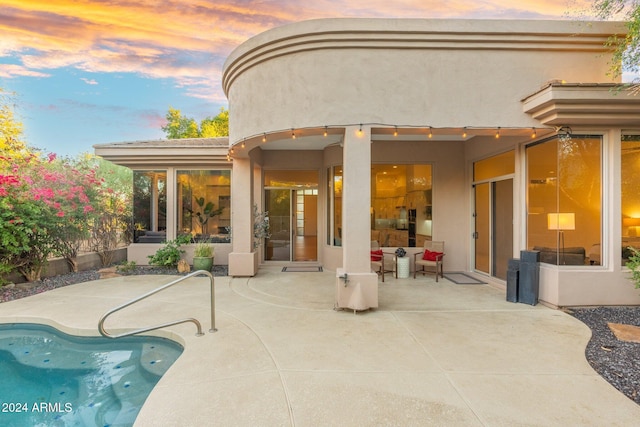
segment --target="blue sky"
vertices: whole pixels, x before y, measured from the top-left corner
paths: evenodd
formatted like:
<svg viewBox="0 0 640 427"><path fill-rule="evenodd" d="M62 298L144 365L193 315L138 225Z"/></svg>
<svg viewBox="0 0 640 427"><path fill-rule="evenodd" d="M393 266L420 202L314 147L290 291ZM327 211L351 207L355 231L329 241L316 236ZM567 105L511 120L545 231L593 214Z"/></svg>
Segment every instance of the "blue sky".
<svg viewBox="0 0 640 427"><path fill-rule="evenodd" d="M462 18L505 19L567 19L567 13L578 9L591 2L542 0L456 0L452 1L412 0L317 0L310 2L295 0L135 0L0 0L0 88L16 93L16 113L25 126L25 139L28 144L61 155L74 155L81 152L93 152L92 144L165 138L161 128L170 105L196 120L215 115L228 104L221 88L221 73L225 58L237 46L252 36L274 27L307 19L335 17Z"/></svg>

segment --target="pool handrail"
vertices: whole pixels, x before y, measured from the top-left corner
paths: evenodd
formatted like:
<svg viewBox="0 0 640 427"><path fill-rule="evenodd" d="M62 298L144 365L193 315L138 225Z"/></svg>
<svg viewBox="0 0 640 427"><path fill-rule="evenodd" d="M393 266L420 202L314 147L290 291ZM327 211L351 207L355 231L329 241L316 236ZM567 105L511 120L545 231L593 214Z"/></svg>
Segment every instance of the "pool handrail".
<svg viewBox="0 0 640 427"><path fill-rule="evenodd" d="M197 328L196 336L200 336L204 335L200 322L194 318L187 318L149 327L139 329L119 334L111 334L106 331L104 327L104 323L109 316L114 313L132 305L157 293L192 277L204 275L208 276L210 281L211 305L211 329L208 331L212 333L218 331L215 327L215 308L214 285L214 278L210 271L202 270L198 270L170 282L110 310L101 317L98 324L98 329L101 335L105 337L115 339L142 333L183 323L191 322L195 324Z"/></svg>

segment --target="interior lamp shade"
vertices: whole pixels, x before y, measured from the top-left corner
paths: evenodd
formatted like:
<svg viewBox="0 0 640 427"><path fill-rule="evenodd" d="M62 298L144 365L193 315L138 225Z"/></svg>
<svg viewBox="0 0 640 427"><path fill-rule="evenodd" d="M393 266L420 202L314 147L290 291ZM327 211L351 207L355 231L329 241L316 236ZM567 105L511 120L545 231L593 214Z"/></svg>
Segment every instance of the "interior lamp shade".
<svg viewBox="0 0 640 427"><path fill-rule="evenodd" d="M550 213L547 215L548 223L548 230L575 230L575 213Z"/></svg>

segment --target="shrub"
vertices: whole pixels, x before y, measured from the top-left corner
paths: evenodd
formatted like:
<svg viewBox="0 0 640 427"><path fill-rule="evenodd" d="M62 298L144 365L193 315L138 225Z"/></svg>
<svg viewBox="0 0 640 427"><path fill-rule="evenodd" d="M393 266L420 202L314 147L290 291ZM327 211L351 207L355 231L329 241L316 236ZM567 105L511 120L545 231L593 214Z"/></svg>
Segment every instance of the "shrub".
<svg viewBox="0 0 640 427"><path fill-rule="evenodd" d="M627 261L626 265L631 271L631 279L634 284L636 288L640 288L640 250L633 247L628 247L630 254Z"/></svg>
<svg viewBox="0 0 640 427"><path fill-rule="evenodd" d="M137 265L135 261L125 261L116 267L116 271L121 274L127 275L133 273L135 270Z"/></svg>
<svg viewBox="0 0 640 427"><path fill-rule="evenodd" d="M182 245L190 242L190 234L185 236L180 236L174 240L166 241L164 246L158 250L155 254L149 257L151 265L170 267L177 267L178 263L185 251L181 247Z"/></svg>

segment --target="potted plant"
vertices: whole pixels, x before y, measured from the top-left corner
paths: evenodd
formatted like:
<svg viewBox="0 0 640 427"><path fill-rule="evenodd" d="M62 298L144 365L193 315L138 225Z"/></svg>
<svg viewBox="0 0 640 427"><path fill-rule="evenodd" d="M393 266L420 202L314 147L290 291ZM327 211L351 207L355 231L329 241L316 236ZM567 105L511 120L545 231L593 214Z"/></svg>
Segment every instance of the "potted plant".
<svg viewBox="0 0 640 427"><path fill-rule="evenodd" d="M214 249L211 243L208 240L196 243L194 251L193 266L194 270L200 270L211 271L213 266L214 254Z"/></svg>

